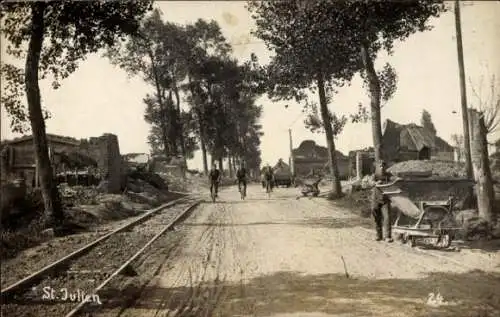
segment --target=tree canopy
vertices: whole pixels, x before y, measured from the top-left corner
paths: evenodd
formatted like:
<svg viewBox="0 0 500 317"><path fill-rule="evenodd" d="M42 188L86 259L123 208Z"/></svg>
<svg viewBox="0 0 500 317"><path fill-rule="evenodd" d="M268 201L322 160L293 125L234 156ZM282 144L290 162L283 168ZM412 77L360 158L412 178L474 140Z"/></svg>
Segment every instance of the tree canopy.
<svg viewBox="0 0 500 317"><path fill-rule="evenodd" d="M152 7L152 1L146 1L125 3L117 2L69 2L61 1L46 3L10 2L1 4L0 17L2 21L2 32L7 40L5 44L7 53L17 59L27 59L26 44L31 38L31 10L37 6L44 5L44 41L40 56L39 70L41 79L51 79L53 88L58 89L62 81L77 69L79 61L85 60L86 56L114 43L137 31L142 18ZM29 130L27 108L22 99L24 92L24 81L25 69L17 67L13 64L1 62L1 72L4 79L1 100L11 120L11 129L16 132L24 132ZM45 110L45 118L49 118L49 113Z"/></svg>
<svg viewBox="0 0 500 317"><path fill-rule="evenodd" d="M207 153L217 160L237 156L242 159L254 156L251 161L260 162L259 141L255 142L255 136L260 137L260 128L257 123L260 115L255 102L262 89L262 74L255 56L251 56L250 61L240 64L230 56L232 49L215 21L198 20L192 24L182 25L162 21L160 12L156 10L142 22L138 34L111 48L106 54L114 64L119 65L131 75L139 75L154 88L155 94L148 94L144 100L146 106L145 119L151 126L149 141L153 153L162 153L169 157L182 154L186 159L192 157L195 150L201 147L204 157L204 164L207 169Z"/></svg>
<svg viewBox="0 0 500 317"><path fill-rule="evenodd" d="M304 89L311 88L313 81L319 78L318 74L324 75L326 98L327 102L335 93L334 87L341 86L349 82L355 73L360 73L369 92L371 116L367 117L367 112L362 105L351 119L355 121L371 119L376 160L380 160L382 156L381 120L380 111L383 102L387 102L396 90L397 75L395 70L387 63L382 70L377 71L374 66L374 61L380 50L384 49L391 55L395 42L404 40L414 33L432 29L428 22L430 18L439 16L446 8L443 1L385 1L353 0L341 1L298 0L270 2L249 1L248 7L257 25L255 35L266 42L268 48L276 53L269 67L270 88L268 87L270 97L281 99L293 99L300 101L305 98ZM325 108L323 121L331 116Z"/></svg>

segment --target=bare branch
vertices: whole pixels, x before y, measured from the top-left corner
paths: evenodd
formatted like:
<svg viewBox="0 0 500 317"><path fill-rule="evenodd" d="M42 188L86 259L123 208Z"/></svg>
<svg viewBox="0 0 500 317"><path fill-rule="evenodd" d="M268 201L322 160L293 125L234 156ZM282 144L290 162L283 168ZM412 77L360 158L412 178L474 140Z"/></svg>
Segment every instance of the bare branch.
<svg viewBox="0 0 500 317"><path fill-rule="evenodd" d="M483 85L483 77L481 77L479 88L479 93L476 89L469 77L470 86L473 93L478 104L478 109L484 118L486 127L489 134L496 132L500 126L500 94L496 92L496 82L495 75L492 75L490 81L490 95L486 97L481 93L481 89Z"/></svg>

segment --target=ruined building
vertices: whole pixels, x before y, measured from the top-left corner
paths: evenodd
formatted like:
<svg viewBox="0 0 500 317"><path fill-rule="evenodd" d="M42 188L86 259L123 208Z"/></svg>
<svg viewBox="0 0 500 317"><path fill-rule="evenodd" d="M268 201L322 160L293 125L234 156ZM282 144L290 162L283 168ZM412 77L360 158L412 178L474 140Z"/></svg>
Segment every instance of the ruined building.
<svg viewBox="0 0 500 317"><path fill-rule="evenodd" d="M93 137L87 140L78 140L74 138L47 134L47 138L49 150L49 156L52 162L55 176L71 173L88 173L94 175L99 179L106 179L108 186L107 192L119 192L122 186L124 180L123 175L123 166L117 136L112 134L105 134L99 137ZM1 171L2 183L10 179L24 179L28 187L35 188L39 187L39 181L38 170L36 164L32 136L25 136L8 141L2 142L1 147L2 156L1 163Z"/></svg>

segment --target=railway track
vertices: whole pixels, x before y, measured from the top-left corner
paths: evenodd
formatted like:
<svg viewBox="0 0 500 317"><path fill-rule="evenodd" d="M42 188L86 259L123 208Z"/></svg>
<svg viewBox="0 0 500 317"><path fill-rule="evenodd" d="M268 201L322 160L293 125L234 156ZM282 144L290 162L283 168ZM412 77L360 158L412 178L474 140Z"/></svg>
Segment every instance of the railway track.
<svg viewBox="0 0 500 317"><path fill-rule="evenodd" d="M2 315L9 316L76 316L84 306L102 304L103 299L99 298L99 292L112 280L119 275L134 275L133 263L142 254L158 239L163 236L185 217L201 202L189 197L183 197L148 212L142 216L104 235L81 248L1 290L2 308Z"/></svg>

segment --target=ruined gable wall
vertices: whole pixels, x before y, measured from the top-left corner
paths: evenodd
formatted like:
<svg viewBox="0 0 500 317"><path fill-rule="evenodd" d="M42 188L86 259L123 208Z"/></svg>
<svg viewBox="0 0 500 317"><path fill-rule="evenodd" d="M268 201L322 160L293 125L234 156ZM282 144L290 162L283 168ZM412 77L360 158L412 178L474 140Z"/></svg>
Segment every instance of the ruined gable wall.
<svg viewBox="0 0 500 317"><path fill-rule="evenodd" d="M122 158L120 153L118 139L116 135L107 133L99 137L93 137L86 140L82 140L81 147L82 152L97 161L98 165L98 169L102 178L108 180L108 192L113 193L119 193L122 186L124 170Z"/></svg>

